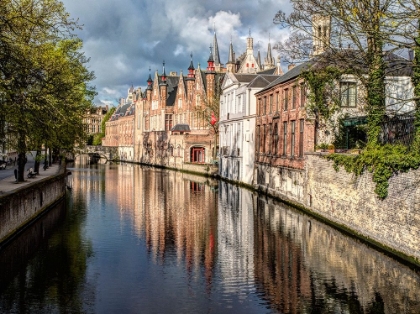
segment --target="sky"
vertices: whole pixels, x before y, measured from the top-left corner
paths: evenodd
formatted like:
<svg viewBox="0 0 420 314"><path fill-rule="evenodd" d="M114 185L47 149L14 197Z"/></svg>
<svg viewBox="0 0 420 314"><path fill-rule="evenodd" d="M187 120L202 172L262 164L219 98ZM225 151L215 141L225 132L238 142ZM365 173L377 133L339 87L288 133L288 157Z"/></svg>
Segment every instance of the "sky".
<svg viewBox="0 0 420 314"><path fill-rule="evenodd" d="M117 105L118 99L127 97L127 92L130 86L146 88L149 70L153 78L154 72L162 73L164 61L166 74L172 71L186 75L192 58L194 67L206 68L215 30L219 46L221 63L226 64L228 56L228 48L231 41L237 57L246 50L246 39L250 33L254 41L255 55L259 49L263 61L266 55L268 43L274 44L287 38L288 32L272 22L277 11L282 10L288 12L289 0L148 0L62 0L67 12L84 27L75 33L84 41L83 51L90 60L88 68L95 73L96 79L90 83L96 87L97 95L94 101L96 105ZM277 51L272 50L273 57L277 57Z"/></svg>

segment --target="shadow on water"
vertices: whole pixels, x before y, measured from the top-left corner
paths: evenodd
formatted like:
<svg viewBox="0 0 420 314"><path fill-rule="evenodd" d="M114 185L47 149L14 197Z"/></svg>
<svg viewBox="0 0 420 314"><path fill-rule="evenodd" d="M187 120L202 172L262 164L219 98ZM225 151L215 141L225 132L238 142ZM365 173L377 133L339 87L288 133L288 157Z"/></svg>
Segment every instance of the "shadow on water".
<svg viewBox="0 0 420 314"><path fill-rule="evenodd" d="M85 273L88 259L91 255L91 248L82 238L80 227L81 223L85 218L85 213L81 210L82 206L75 204L73 209L80 212L75 215L70 215L66 205L70 202L67 196L38 219L9 244L0 251L0 313L30 313L38 311L42 308L44 312L53 312L62 311L67 312L70 308L74 313L83 312L82 308L89 308L86 304L89 301L80 299L81 290L85 290L86 296Z"/></svg>

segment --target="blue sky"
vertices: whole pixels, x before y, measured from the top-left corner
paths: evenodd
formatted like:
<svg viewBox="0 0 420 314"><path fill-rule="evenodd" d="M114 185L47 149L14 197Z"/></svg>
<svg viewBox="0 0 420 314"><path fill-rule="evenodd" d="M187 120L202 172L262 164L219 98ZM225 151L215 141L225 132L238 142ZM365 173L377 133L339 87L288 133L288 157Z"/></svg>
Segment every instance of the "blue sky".
<svg viewBox="0 0 420 314"><path fill-rule="evenodd" d="M94 104L116 104L118 99L127 95L127 89L131 86L145 88L150 66L152 74L157 70L161 73L164 60L166 73L173 71L187 73L192 53L195 67L205 68L215 28L219 45L221 62L227 63L228 47L231 39L237 56L246 50L246 40L250 31L254 41L254 50L260 50L262 58L265 56L269 39L273 46L277 41L283 41L287 36L287 30L281 30L278 26L273 24L273 17L278 10L288 11L290 5L288 0L215 0L211 1L195 0L155 0L151 1L137 0L62 0L66 9L74 19L78 19L84 28L76 34L83 40L85 55L90 58L89 69L95 72L96 79L92 82L96 87L98 93ZM273 56L277 57L277 52L273 50Z"/></svg>

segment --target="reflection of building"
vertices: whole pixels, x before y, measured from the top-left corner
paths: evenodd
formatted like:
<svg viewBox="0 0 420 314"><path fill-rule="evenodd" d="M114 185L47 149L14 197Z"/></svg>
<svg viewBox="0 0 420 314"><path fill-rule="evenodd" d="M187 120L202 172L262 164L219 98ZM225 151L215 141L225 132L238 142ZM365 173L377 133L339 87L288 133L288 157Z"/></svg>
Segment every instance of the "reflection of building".
<svg viewBox="0 0 420 314"><path fill-rule="evenodd" d="M254 219L255 277L266 299L270 300L271 306L282 313L352 313L356 308L359 313L373 313L375 308L382 308L381 313L416 313L420 306L420 298L418 294L420 283L416 274L380 252L372 249L330 227L308 216L303 215L292 208L272 203L264 197L256 200L254 204L256 208ZM413 305L410 311L403 307L408 301Z"/></svg>
<svg viewBox="0 0 420 314"><path fill-rule="evenodd" d="M190 271L199 268L204 262L206 278L210 284L213 273L213 266L215 262L217 246L217 212L216 195L205 182L205 178L191 176L168 171L152 169L143 169L139 171L135 166L134 194L135 206L132 213L136 232L139 236L145 237L148 248L157 262L164 262L166 254L174 251L180 263L185 261L185 267ZM193 178L197 181L189 181Z"/></svg>
<svg viewBox="0 0 420 314"><path fill-rule="evenodd" d="M228 290L239 286L246 286L254 283L254 251L255 247L254 242L254 218L252 197L252 193L242 193L242 190L238 187L221 182L219 186L219 194L218 217L217 221L218 225L218 258L223 261L221 268L221 272L223 277L229 282L235 281L234 285L225 285L226 292L238 292Z"/></svg>

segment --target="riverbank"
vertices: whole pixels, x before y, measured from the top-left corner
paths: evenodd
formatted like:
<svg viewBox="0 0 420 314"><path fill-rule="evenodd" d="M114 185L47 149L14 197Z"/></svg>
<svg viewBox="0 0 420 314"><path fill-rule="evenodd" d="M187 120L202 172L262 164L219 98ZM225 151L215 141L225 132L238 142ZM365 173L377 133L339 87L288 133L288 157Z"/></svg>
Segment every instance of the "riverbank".
<svg viewBox="0 0 420 314"><path fill-rule="evenodd" d="M24 182L16 182L14 175L0 180L0 248L14 237L30 223L45 211L49 207L59 200L65 195L66 187L66 175L64 165L54 164L46 170L41 170L41 172L34 177L30 178L25 178Z"/></svg>

